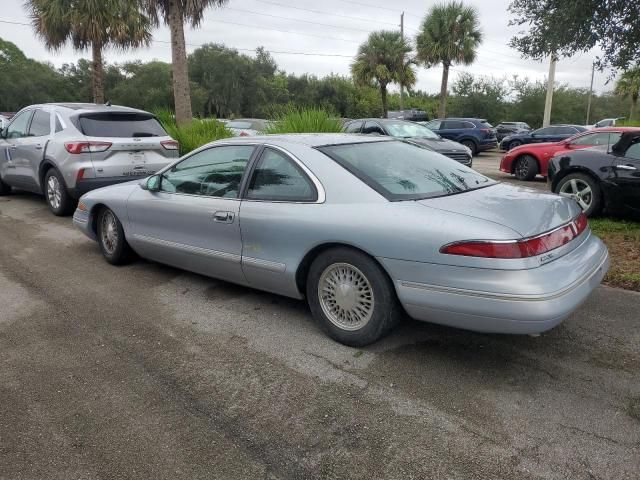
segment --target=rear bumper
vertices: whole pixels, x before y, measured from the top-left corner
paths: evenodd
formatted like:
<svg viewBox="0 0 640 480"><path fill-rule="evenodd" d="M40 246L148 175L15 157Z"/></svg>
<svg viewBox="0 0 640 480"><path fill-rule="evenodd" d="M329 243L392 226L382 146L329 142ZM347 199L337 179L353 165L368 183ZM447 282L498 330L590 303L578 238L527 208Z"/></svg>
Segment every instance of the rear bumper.
<svg viewBox="0 0 640 480"><path fill-rule="evenodd" d="M88 178L77 181L74 188L69 188L68 192L71 197L78 199L87 192L100 188L112 185L128 182L135 180L144 178L149 175L145 175L139 176L110 177L92 178Z"/></svg>
<svg viewBox="0 0 640 480"><path fill-rule="evenodd" d="M509 275L517 279L519 274L529 282L525 289L538 292L550 283L550 275L558 275L558 266L552 263L563 262L561 258L549 264L531 270L511 273L494 270L485 270L486 281L482 282L478 276L477 288L463 288L396 279L395 284L399 299L409 315L416 319L479 332L514 334L540 333L556 326L564 320L584 302L589 295L601 282L609 268L610 262L607 249L597 237L592 236L584 243L591 243L584 250L594 254L582 268L579 275L553 291L543 293L525 294L521 285L509 292L486 291L482 287L495 282L495 275ZM572 258L566 260L559 266L570 270ZM508 284L511 278L501 284ZM566 257L575 257L569 253ZM583 250L581 246L575 250Z"/></svg>

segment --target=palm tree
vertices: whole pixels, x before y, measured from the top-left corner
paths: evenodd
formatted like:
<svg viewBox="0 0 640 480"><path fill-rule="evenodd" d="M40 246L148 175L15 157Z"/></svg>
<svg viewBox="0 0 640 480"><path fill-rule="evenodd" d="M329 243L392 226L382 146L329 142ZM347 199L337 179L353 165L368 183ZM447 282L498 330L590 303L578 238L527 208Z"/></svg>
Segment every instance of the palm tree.
<svg viewBox="0 0 640 480"><path fill-rule="evenodd" d="M138 3L127 0L72 1L64 0L28 0L26 6L32 19L37 35L43 39L47 48L56 51L69 42L76 50L87 50L90 46L92 53L92 73L94 103L104 103L104 66L102 54L105 47L114 47L119 49L136 48L151 43L151 23L149 18L144 15Z"/></svg>
<svg viewBox="0 0 640 480"><path fill-rule="evenodd" d="M615 93L623 97L629 97L631 101L630 115L628 119L635 120L637 104L640 96L640 66L637 66L624 72L615 84Z"/></svg>
<svg viewBox="0 0 640 480"><path fill-rule="evenodd" d="M192 121L192 114L186 50L184 30L184 24L187 20L195 28L202 22L204 11L211 6L222 6L229 0L142 0L148 13L157 24L161 21L170 27L173 73L173 84L176 121L179 125Z"/></svg>
<svg viewBox="0 0 640 480"><path fill-rule="evenodd" d="M360 46L355 60L351 66L351 72L357 84L364 85L375 84L380 90L384 119L388 114L387 87L390 83L396 83L410 88L416 81L415 72L412 66L412 61L407 58L412 49L407 41L403 38L400 32L390 31L371 32L367 41Z"/></svg>
<svg viewBox="0 0 640 480"><path fill-rule="evenodd" d="M416 40L417 59L428 68L441 63L443 67L440 98L439 117L444 118L446 114L446 104L449 69L454 64L470 65L476 59L476 51L482 40L482 34L479 27L478 13L474 7L465 6L462 2L454 1L447 4L436 5L429 11L424 20Z"/></svg>

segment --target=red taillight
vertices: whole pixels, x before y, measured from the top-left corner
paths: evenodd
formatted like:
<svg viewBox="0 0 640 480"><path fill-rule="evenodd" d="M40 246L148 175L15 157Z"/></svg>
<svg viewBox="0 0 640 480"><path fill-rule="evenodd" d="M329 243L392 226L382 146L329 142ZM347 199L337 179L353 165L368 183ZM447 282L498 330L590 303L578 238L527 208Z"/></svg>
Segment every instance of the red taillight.
<svg viewBox="0 0 640 480"><path fill-rule="evenodd" d="M166 141L162 141L161 143L162 147L166 149L167 150L178 150L179 148L179 142L178 142L174 140L168 140Z"/></svg>
<svg viewBox="0 0 640 480"><path fill-rule="evenodd" d="M76 182L82 180L84 178L84 174L85 170L86 169L82 168L78 171L76 178Z"/></svg>
<svg viewBox="0 0 640 480"><path fill-rule="evenodd" d="M501 258L508 259L532 257L540 255L565 245L578 236L587 228L588 222L585 214L581 213L575 220L546 234L523 240L501 241L471 241L459 242L443 246L439 251L444 254L490 258Z"/></svg>
<svg viewBox="0 0 640 480"><path fill-rule="evenodd" d="M241 137L245 137L250 136L249 134L243 131L238 135Z"/></svg>
<svg viewBox="0 0 640 480"><path fill-rule="evenodd" d="M65 142L65 147L68 152L72 154L78 154L94 152L102 152L108 150L112 145L112 143L106 142Z"/></svg>

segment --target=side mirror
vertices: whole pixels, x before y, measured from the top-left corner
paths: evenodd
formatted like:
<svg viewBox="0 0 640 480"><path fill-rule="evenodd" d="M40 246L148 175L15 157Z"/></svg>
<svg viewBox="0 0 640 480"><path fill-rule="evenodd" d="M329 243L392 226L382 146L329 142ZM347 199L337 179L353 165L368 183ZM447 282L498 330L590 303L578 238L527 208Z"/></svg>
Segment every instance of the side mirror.
<svg viewBox="0 0 640 480"><path fill-rule="evenodd" d="M142 189L152 192L156 192L160 190L161 180L161 175L154 175L146 179L141 181L140 185Z"/></svg>

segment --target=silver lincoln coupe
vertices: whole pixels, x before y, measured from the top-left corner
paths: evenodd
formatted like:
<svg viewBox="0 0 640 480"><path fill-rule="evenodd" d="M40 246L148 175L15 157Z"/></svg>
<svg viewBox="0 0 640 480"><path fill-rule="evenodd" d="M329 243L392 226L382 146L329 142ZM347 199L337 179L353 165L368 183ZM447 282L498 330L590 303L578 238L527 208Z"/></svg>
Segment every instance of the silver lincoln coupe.
<svg viewBox="0 0 640 480"><path fill-rule="evenodd" d="M574 311L600 282L610 266L607 248L591 231L578 205L571 199L496 182L440 154L402 140L344 134L313 134L236 138L210 143L145 179L95 190L83 196L74 215L74 224L97 243L109 264L123 264L136 255L200 274L307 301L316 320L329 336L349 346L363 346L376 341L392 329L406 313L416 319L482 332L521 334L537 333L553 328Z"/></svg>

